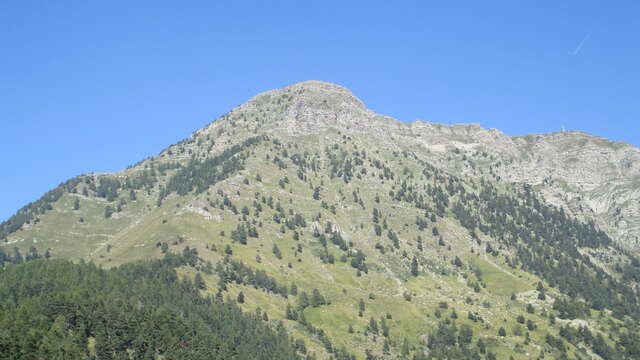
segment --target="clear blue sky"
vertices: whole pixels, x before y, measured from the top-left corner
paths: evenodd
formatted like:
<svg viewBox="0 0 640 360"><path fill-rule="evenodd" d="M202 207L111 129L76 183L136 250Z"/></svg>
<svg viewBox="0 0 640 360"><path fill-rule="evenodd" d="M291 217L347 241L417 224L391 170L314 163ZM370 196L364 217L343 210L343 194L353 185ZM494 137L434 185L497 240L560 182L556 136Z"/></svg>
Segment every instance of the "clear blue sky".
<svg viewBox="0 0 640 360"><path fill-rule="evenodd" d="M232 1L4 1L0 3L0 152L2 159L0 182L0 221L67 178L84 173L120 170L180 140L257 93L308 79L331 81L348 87L375 111L406 121L420 119L446 123L472 122L499 129L510 135L561 130L561 125L640 146L640 1L441 1L437 2L363 1L359 2L331 1L250 2Z"/></svg>

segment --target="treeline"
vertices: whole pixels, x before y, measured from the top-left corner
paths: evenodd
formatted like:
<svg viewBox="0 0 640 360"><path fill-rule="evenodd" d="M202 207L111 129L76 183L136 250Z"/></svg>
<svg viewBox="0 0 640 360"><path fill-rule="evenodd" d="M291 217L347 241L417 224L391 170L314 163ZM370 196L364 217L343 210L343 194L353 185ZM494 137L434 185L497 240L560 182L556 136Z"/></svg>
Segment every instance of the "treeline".
<svg viewBox="0 0 640 360"><path fill-rule="evenodd" d="M151 164L150 168L146 168L138 175L134 175L121 179L109 176L102 176L95 178L91 176L79 176L69 180L46 193L38 200L28 204L19 210L8 220L0 223L0 240L21 229L24 224L38 222L38 216L53 209L53 204L60 199L64 193L77 193L80 187L83 196L93 195L104 198L110 202L120 198L122 203L118 208L124 204L124 198L120 196L123 191L128 191L128 196L131 201L136 200L136 190L145 189L149 192L152 187L158 183L158 175L163 176L167 175L167 171L177 169L176 173L170 178L166 186L161 189L158 204L171 193L176 192L183 195L194 190L199 193L205 191L209 186L227 178L232 174L243 169L242 159L236 155L252 145L259 143L265 137L252 137L239 144L233 146L223 152L218 156L201 161L192 159L187 166L182 166L178 163ZM109 205L105 211L105 217L116 211Z"/></svg>
<svg viewBox="0 0 640 360"><path fill-rule="evenodd" d="M198 193L202 193L212 185L227 178L232 174L244 168L243 159L237 155L247 148L264 140L264 137L252 137L239 144L234 145L217 156L200 161L193 159L189 162L187 166L180 168L169 180L166 187L162 188L159 196L158 203L161 203L165 197L174 192L180 195L184 195L195 190Z"/></svg>
<svg viewBox="0 0 640 360"><path fill-rule="evenodd" d="M174 265L188 262L179 255L172 255L162 260L133 263L109 270L102 269L92 264L75 264L61 260L41 260L5 267L0 273L0 354L7 359L159 359L300 359L292 342L282 325L273 331L259 316L243 313L235 304L202 297L196 285L188 279L180 279L174 269Z"/></svg>
<svg viewBox="0 0 640 360"><path fill-rule="evenodd" d="M20 264L28 261L37 260L43 258L43 257L47 259L51 257L50 251L48 250L45 251L44 255L40 255L35 247L31 247L28 252L24 256L21 252L18 247L14 247L12 252L8 252L0 247L0 269L4 267L6 263L7 264Z"/></svg>
<svg viewBox="0 0 640 360"><path fill-rule="evenodd" d="M354 360L356 359L355 355L349 352L344 346L339 348L334 345L330 338L324 330L315 326L305 319L304 309L309 306L317 307L318 306L325 305L325 300L318 290L314 289L313 293L310 301L306 292L301 292L296 308L294 308L289 304L287 304L286 311L286 319L296 321L311 335L320 342L328 353L332 355L330 359L335 360Z"/></svg>
<svg viewBox="0 0 640 360"><path fill-rule="evenodd" d="M463 324L462 326L458 326L455 321L451 321L448 319L439 322L437 328L430 333L427 343L429 357L425 356L420 350L414 358L415 360L430 359L480 359L482 353L486 359L496 359L495 355L488 351L486 347L485 341L481 338L474 342L474 334L472 329L469 325Z"/></svg>
<svg viewBox="0 0 640 360"><path fill-rule="evenodd" d="M520 189L514 189L510 192L499 192L496 187L489 183L481 181L479 194L458 192L458 201L453 207L453 213L475 238L479 242L475 232L479 230L501 241L505 245L516 250L515 257L507 259L512 266L520 266L525 270L543 278L551 285L570 297L582 297L590 307L598 310L611 309L617 318L623 318L625 314L640 321L640 305L636 294L631 287L611 276L579 251L580 246L595 249L615 246L610 238L591 223L582 223L570 217L561 209L548 205L537 198L529 185L525 185ZM492 251L493 255L497 255L498 251Z"/></svg>
<svg viewBox="0 0 640 360"><path fill-rule="evenodd" d="M0 239L5 239L8 235L21 229L24 224L37 221L37 216L45 213L45 212L53 209L52 204L61 198L65 192L71 192L81 180L81 177L76 177L61 184L54 189L49 191L38 200L28 204L19 210L9 219L1 223L0 224Z"/></svg>
<svg viewBox="0 0 640 360"><path fill-rule="evenodd" d="M640 261L617 246L607 235L592 223L583 223L566 214L563 209L549 205L537 197L532 187L528 185L509 185L502 191L493 184L482 179L476 183L468 184L423 162L425 178L434 180L433 184L418 184L409 182L410 176L401 181L399 187L389 193L390 200L404 202L426 211L423 217L418 216L415 223L418 230L423 231L430 227L434 236L438 236L433 215L443 216L450 212L467 230L473 241L485 248L487 253L494 256L503 255L510 266L519 267L546 280L552 287L556 287L570 299L559 298L554 303L554 309L561 319L589 318L592 309L612 311L615 317L628 323L628 332L620 333L615 347L607 344L600 335L588 336L577 339L605 359L637 358L638 346L633 342L637 338L631 335L637 328L637 323L640 318L640 302L635 288L640 278ZM613 269L621 276L613 276L591 260L583 249L611 249L623 255L623 261ZM441 357L466 358L470 349L453 343L452 328L441 327L440 332L450 342L445 346L434 346L432 354L442 351ZM384 222L382 215L374 207L373 222L377 236L381 236ZM562 353L566 351L561 338L547 336L547 343ZM477 235L481 232L497 240L497 243L485 242ZM398 240L394 232L389 230L388 237L397 249ZM440 336L436 333L431 336L435 340Z"/></svg>
<svg viewBox="0 0 640 360"><path fill-rule="evenodd" d="M640 275L638 260L629 256L630 264L616 267L616 271L622 275L622 281L610 275L578 249L583 248L617 248L612 240L592 223L583 223L567 215L564 210L547 204L538 198L530 185L510 185L505 191L499 191L495 185L482 179L470 186L459 178L449 175L425 162L420 162L424 167L422 174L429 180L433 180L433 184L418 184L409 182L410 176L400 182L399 188L389 193L391 200L408 203L419 209L426 210L424 217L417 217L416 224L419 230L425 230L437 220L434 215L440 217L449 212L467 229L473 240L487 249L487 253L496 256L502 253L511 267L519 267L544 279L551 285L570 297L578 297L584 299L589 307L599 310L610 309L619 320L628 315L640 321L640 303L633 287ZM482 244L479 231L499 241L497 249L490 243ZM374 224L376 235L381 236L382 228L376 224L380 215L374 211ZM394 248L399 244L393 231L388 234ZM434 225L432 229L433 236L439 236Z"/></svg>
<svg viewBox="0 0 640 360"><path fill-rule="evenodd" d="M226 290L226 285L230 283L235 283L239 285L250 285L257 289L261 289L281 296L287 299L288 293L287 287L279 285L275 279L267 275L266 271L260 270L254 270L240 261L231 260L227 255L223 261L217 263L215 270L219 276L220 280L218 288L222 290Z"/></svg>

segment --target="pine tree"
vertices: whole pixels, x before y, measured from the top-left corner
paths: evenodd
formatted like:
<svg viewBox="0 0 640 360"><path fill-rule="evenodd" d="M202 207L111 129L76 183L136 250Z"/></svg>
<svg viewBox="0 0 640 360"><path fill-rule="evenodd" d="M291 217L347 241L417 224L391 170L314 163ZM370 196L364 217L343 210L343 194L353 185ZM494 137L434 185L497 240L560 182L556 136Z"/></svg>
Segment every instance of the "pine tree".
<svg viewBox="0 0 640 360"><path fill-rule="evenodd" d="M384 343L383 344L383 353L385 354L389 354L390 350L390 347L388 339L385 339Z"/></svg>
<svg viewBox="0 0 640 360"><path fill-rule="evenodd" d="M301 311L299 312L298 321L299 323L306 326L307 324L306 318L303 311Z"/></svg>
<svg viewBox="0 0 640 360"><path fill-rule="evenodd" d="M306 292L302 291L300 294L300 296L298 298L298 308L299 310L303 310L307 307L309 306L309 300L308 296Z"/></svg>
<svg viewBox="0 0 640 360"><path fill-rule="evenodd" d="M18 247L14 247L14 251L13 262L15 264L20 264L24 262L24 259Z"/></svg>
<svg viewBox="0 0 640 360"><path fill-rule="evenodd" d="M194 284L196 288L202 290L206 289L206 284L200 273L197 273L194 280Z"/></svg>
<svg viewBox="0 0 640 360"><path fill-rule="evenodd" d="M416 257L414 256L412 260L411 267L411 273L414 277L418 276L419 271L418 270L418 262Z"/></svg>
<svg viewBox="0 0 640 360"><path fill-rule="evenodd" d="M403 343L401 349L401 354L403 358L405 358L409 356L410 350L410 346L407 338L406 337L403 339Z"/></svg>
<svg viewBox="0 0 640 360"><path fill-rule="evenodd" d="M325 300L323 296L322 296L317 288L314 288L312 293L311 304L312 307L318 307L325 304Z"/></svg>
<svg viewBox="0 0 640 360"><path fill-rule="evenodd" d="M546 300L546 295L544 290L538 292L538 299L543 301Z"/></svg>
<svg viewBox="0 0 640 360"><path fill-rule="evenodd" d="M280 250L276 244L274 244L272 250L272 251L274 255L277 259L282 259L282 255L280 251Z"/></svg>
<svg viewBox="0 0 640 360"><path fill-rule="evenodd" d="M458 267L463 267L463 264L461 260L457 255L454 260L454 265Z"/></svg>
<svg viewBox="0 0 640 360"><path fill-rule="evenodd" d="M437 227L435 225L432 229L432 235L435 237L439 236L439 232Z"/></svg>
<svg viewBox="0 0 640 360"><path fill-rule="evenodd" d="M459 334L458 336L458 340L460 344L470 345L472 343L473 339L473 331L471 327L467 324L463 324L460 328Z"/></svg>
<svg viewBox="0 0 640 360"><path fill-rule="evenodd" d="M528 330L532 331L535 330L535 325L532 320L528 319L530 320L527 320L527 324L526 325Z"/></svg>
<svg viewBox="0 0 640 360"><path fill-rule="evenodd" d="M384 337L388 337L389 335L389 329L384 318L381 318L380 321L380 329L382 330L382 334Z"/></svg>
<svg viewBox="0 0 640 360"><path fill-rule="evenodd" d="M289 320L296 320L296 316L294 316L294 311L289 303L288 302L286 307L285 314L285 318Z"/></svg>
<svg viewBox="0 0 640 360"><path fill-rule="evenodd" d="M372 332L376 334L378 334L378 326L376 321L372 316L369 321L369 330Z"/></svg>

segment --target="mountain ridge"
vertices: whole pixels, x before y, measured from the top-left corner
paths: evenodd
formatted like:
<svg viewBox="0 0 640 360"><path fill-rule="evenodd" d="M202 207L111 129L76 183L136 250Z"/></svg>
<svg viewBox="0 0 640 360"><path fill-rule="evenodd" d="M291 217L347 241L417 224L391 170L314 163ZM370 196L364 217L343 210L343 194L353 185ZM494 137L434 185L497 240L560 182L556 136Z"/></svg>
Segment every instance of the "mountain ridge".
<svg viewBox="0 0 640 360"><path fill-rule="evenodd" d="M412 143L429 151L443 154L450 148L496 152L496 156L508 156L507 161L526 160L496 171L504 178L543 187L552 204L565 207L579 218L595 221L615 239L632 248L640 247L640 194L635 190L636 184L640 184L640 149L628 143L616 142L580 131L570 131L510 136L497 129L487 129L478 124L445 124L420 120L408 123L372 111L349 90L339 85L314 80L297 83L280 89L266 91L252 98L246 103L235 108L220 119L236 116L241 118L256 111L263 111L252 119L261 118L264 125L253 124L255 130L267 133L286 133L293 136L311 134L333 128L349 133L365 133L397 150L399 142ZM274 106L288 104L293 102L274 118L265 113L261 106ZM538 168L539 159L530 157L535 152L543 152L555 162ZM622 193L607 191L609 181L628 190ZM547 184L554 177L570 185L571 189ZM206 132L217 120L204 127L201 131Z"/></svg>
<svg viewBox="0 0 640 360"><path fill-rule="evenodd" d="M529 158L529 162L523 161L494 170L502 177L511 181L527 183L541 187L546 199L555 205L564 207L574 215L584 220L594 220L615 239L632 248L640 248L640 191L634 190L640 182L640 148L624 142L614 142L602 137L579 131L569 131L509 136L497 129L487 129L476 123L448 124L418 120L408 123L372 111L347 88L336 84L315 80L308 80L258 94L214 121L195 131L192 136L126 169L123 173L138 172L137 166L150 159L163 158L195 137L209 136L229 119L251 117L254 132L277 133L284 132L291 136L308 135L333 128L346 132L367 133L396 151L400 142L411 143L430 152L444 154L450 149L458 148L467 151L492 151L496 157L508 155L507 163L519 158ZM546 159L553 158L553 163L540 167L530 157L534 153L545 152ZM265 108L279 107L276 117L266 113ZM186 155L169 156L170 161L189 158L189 148ZM549 183L553 177L567 184L569 188ZM610 182L617 188L624 187L626 191L606 191ZM204 156L208 156L218 150L214 144ZM614 167L606 175L602 175L602 167ZM90 173L94 176L109 175L114 173ZM439 162L450 171L454 168ZM601 167L593 166L592 161L599 163Z"/></svg>

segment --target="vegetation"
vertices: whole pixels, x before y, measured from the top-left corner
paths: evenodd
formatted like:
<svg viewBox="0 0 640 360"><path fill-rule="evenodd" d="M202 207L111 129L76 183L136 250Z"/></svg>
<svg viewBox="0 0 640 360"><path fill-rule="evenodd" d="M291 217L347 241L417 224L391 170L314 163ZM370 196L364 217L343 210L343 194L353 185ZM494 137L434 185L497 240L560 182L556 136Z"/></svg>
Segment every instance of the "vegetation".
<svg viewBox="0 0 640 360"><path fill-rule="evenodd" d="M243 312L231 302L222 302L201 296L193 282L178 277L174 267L187 262L182 257L170 255L163 260L135 263L106 271L92 264L74 264L61 260L46 261L42 260L8 266L0 274L0 349L5 359L43 358L52 359L106 359L123 358L150 359L158 358L205 359L295 359L299 358L285 330L281 327L273 331L261 318Z"/></svg>
<svg viewBox="0 0 640 360"><path fill-rule="evenodd" d="M329 128L308 136L279 131L284 110L291 106L293 94L257 98L255 106L233 112L167 150L118 174L82 175L0 227L5 240L0 249L1 274L18 280L3 281L1 341L11 346L0 353L35 354L35 358L50 358L60 348L81 358L199 358L203 356L245 358L258 347L258 357L288 356L327 359L525 359L529 358L586 359L594 353L605 359L637 359L638 355L640 260L617 245L594 224L581 222L541 199L534 188L502 181L492 170L500 160L479 149L425 150L409 142L389 149L370 136ZM44 261L52 256L81 262ZM44 291L62 294L45 299Z"/></svg>

